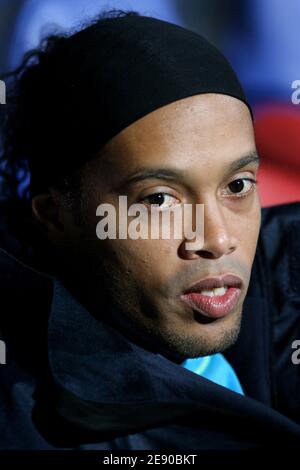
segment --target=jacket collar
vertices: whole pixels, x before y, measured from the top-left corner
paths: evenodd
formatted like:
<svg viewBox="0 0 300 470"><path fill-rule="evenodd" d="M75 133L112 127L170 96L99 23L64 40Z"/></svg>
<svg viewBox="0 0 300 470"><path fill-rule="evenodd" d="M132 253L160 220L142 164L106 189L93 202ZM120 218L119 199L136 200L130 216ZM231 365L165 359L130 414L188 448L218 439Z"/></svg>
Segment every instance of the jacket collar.
<svg viewBox="0 0 300 470"><path fill-rule="evenodd" d="M275 435L284 429L298 435L299 429L289 421L261 403L249 397L242 396L194 374L159 354L144 349L128 340L116 330L92 317L62 285L59 281L55 281L53 299L48 328L50 376L38 387L36 394L36 404L33 414L34 421L42 433L57 445L74 445L131 434L155 427L176 422L193 423L196 427L201 422L201 426L209 426L216 420L216 427L223 423L230 427L226 432L236 432L247 419L252 427L256 422L256 427L264 432L273 427ZM253 314L250 301L250 312L246 306L246 314ZM257 314L258 303L255 307Z"/></svg>

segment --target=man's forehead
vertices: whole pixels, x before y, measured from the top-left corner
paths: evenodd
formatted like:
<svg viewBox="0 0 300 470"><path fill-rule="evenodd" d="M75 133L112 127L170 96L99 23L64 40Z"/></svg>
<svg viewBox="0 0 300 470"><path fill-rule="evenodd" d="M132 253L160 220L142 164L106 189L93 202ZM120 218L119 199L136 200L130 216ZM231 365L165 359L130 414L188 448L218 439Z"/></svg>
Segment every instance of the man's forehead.
<svg viewBox="0 0 300 470"><path fill-rule="evenodd" d="M118 141L124 144L130 139L135 141L144 137L144 132L148 135L166 135L175 129L177 133L186 134L195 130L201 134L201 129L217 125L227 125L229 120L239 121L241 117L249 120L249 124L252 124L251 115L247 106L240 99L219 93L205 93L191 96L170 103L157 109L137 120L123 130L111 140L111 142Z"/></svg>
<svg viewBox="0 0 300 470"><path fill-rule="evenodd" d="M151 154L151 149L154 152L167 150L176 146L179 151L180 145L187 146L191 145L195 139L202 142L199 151L206 146L213 147L215 141L215 135L222 134L222 141L224 133L228 138L229 132L234 138L243 137L244 129L253 137L253 127L250 113L246 105L238 99L220 94L204 94L190 97L174 102L156 110L134 122L111 139L104 147L100 154L111 161L119 155L133 154L146 150Z"/></svg>
<svg viewBox="0 0 300 470"><path fill-rule="evenodd" d="M97 159L95 170L100 169L103 175L119 180L134 178L144 179L159 170L167 178L175 179L183 174L190 167L208 165L218 157L218 165L224 166L224 171L238 159L252 157L255 152L255 146L252 122L248 108L239 100L228 96L213 94L206 94L187 98L159 109L137 121L110 140Z"/></svg>

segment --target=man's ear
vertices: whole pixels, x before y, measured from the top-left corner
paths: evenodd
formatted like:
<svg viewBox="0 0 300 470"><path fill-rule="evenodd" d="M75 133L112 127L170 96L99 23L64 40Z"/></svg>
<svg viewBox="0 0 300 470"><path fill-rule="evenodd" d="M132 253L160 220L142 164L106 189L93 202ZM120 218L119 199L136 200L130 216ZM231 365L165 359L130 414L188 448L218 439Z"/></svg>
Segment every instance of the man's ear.
<svg viewBox="0 0 300 470"><path fill-rule="evenodd" d="M33 216L35 220L42 230L46 233L48 237L54 240L58 240L62 238L64 234L64 230L63 209L60 203L60 199L58 195L54 192L50 190L50 192L37 195L32 200L32 208Z"/></svg>

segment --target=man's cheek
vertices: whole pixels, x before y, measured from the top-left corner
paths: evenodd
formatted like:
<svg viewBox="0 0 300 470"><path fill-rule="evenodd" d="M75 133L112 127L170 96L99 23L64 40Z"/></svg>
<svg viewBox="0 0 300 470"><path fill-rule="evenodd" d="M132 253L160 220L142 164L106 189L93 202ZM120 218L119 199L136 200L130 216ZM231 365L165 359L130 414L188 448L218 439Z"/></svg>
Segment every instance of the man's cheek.
<svg viewBox="0 0 300 470"><path fill-rule="evenodd" d="M246 255L251 259L255 253L259 234L260 222L260 217L256 214L252 214L248 219L244 220L243 224L236 228L237 232L239 233L238 237L239 241L239 246Z"/></svg>

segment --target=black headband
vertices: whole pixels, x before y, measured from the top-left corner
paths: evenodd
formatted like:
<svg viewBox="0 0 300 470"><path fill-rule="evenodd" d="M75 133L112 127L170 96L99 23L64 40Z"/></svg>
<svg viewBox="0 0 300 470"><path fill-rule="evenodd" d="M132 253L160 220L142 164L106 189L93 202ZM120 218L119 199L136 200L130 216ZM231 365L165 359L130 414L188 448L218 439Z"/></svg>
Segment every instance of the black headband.
<svg viewBox="0 0 300 470"><path fill-rule="evenodd" d="M32 149L28 149L32 174L32 194L41 191L61 177L67 176L80 167L100 150L103 145L129 125L158 108L189 96L206 93L218 93L232 96L244 102L251 110L237 77L228 62L218 50L197 34L172 24L152 18L140 16L129 16L103 20L72 36L63 40L57 50L41 61L36 82L37 89L26 110L32 120L27 119L28 125L34 125L36 140ZM48 90L44 84L48 82ZM35 84L31 83L32 91Z"/></svg>

